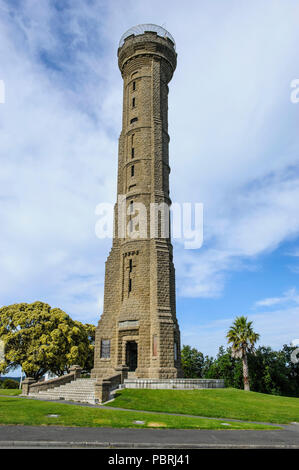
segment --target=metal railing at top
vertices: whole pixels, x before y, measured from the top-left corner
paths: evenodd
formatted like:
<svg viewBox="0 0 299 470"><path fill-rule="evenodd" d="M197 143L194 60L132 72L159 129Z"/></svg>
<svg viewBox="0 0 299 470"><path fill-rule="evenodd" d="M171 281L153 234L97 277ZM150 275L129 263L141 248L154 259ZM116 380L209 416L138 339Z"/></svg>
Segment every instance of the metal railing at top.
<svg viewBox="0 0 299 470"><path fill-rule="evenodd" d="M128 30L122 35L119 44L119 48L120 46L121 48L124 43L125 39L131 35L139 35L143 34L148 31L157 33L157 35L163 38L169 38L173 43L175 49L175 42L173 37L167 30L162 27L158 25L150 24L140 24L133 27Z"/></svg>

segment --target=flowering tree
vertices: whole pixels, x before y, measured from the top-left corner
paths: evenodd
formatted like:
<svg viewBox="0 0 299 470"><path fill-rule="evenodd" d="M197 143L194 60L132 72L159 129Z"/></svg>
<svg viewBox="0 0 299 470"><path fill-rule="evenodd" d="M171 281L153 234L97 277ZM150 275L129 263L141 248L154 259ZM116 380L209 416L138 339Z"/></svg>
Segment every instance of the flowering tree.
<svg viewBox="0 0 299 470"><path fill-rule="evenodd" d="M89 368L94 347L91 341L93 334L94 325L84 325L77 321L72 320L69 315L58 308L52 308L47 304L38 301L31 304L21 303L0 308L0 339L5 345L4 361L0 361L0 374L20 366L26 374L38 380L48 371L60 376L69 371L71 365L77 364L86 369Z"/></svg>

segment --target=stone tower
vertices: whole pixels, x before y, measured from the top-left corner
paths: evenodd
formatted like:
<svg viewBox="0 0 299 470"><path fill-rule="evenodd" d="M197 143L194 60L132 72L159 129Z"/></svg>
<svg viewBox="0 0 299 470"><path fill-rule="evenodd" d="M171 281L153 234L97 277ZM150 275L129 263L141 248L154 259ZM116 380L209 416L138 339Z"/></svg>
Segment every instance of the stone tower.
<svg viewBox="0 0 299 470"><path fill-rule="evenodd" d="M180 350L180 335L176 314L175 289L175 275L170 234L162 232L162 221L169 221L167 210L171 203L169 196L169 185L168 84L176 67L177 57L174 40L166 30L156 25L140 25L126 32L121 39L118 51L118 62L123 80L123 114L122 129L119 141L118 178L117 187L118 200L115 206L113 246L106 262L104 300L104 309L96 330L95 355L92 377L102 378L114 375L118 367L126 365L135 378L156 378L167 379L181 377ZM158 204L161 210L154 209ZM153 230L154 220L157 228Z"/></svg>

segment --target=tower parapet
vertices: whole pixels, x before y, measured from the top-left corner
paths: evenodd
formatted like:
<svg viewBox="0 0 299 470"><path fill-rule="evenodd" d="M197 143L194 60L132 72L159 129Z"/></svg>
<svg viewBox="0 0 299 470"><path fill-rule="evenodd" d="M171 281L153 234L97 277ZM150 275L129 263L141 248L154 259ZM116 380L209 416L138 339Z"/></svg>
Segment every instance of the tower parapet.
<svg viewBox="0 0 299 470"><path fill-rule="evenodd" d="M145 24L147 25L139 25L138 29L134 28L127 31L122 37L118 51L118 62L121 73L123 77L126 72L126 68L134 61L133 67L137 66L136 57L149 56L155 57L156 60L163 59L168 63L170 68L169 73L168 82L170 81L177 64L177 55L175 51L175 45L174 40L170 34L163 27L155 27L155 25Z"/></svg>

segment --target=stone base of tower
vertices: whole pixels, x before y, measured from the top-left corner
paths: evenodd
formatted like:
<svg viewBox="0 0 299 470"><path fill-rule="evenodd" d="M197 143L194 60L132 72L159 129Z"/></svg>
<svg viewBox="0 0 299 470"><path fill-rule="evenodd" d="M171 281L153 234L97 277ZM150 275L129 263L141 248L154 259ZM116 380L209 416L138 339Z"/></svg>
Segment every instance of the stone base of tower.
<svg viewBox="0 0 299 470"><path fill-rule="evenodd" d="M135 379L173 379L182 378L183 376L182 372L181 372L180 368L170 367L154 368L145 369L137 368L134 372L128 374L133 374ZM115 375L115 374L119 373L120 367L110 368L92 369L91 374L91 378L101 379L105 379Z"/></svg>
<svg viewBox="0 0 299 470"><path fill-rule="evenodd" d="M180 377L179 372L177 368L166 367L164 368L154 368L149 370L148 377L145 378L154 379L175 379Z"/></svg>
<svg viewBox="0 0 299 470"><path fill-rule="evenodd" d="M105 379L115 375L116 373L117 375L117 370L114 368L105 368L97 369L95 368L91 370L91 378L96 379Z"/></svg>
<svg viewBox="0 0 299 470"><path fill-rule="evenodd" d="M172 379L129 379L125 379L122 388L137 389L157 389L180 390L187 390L206 389L225 388L225 383L224 379L186 379L182 378Z"/></svg>
<svg viewBox="0 0 299 470"><path fill-rule="evenodd" d="M130 376L139 379L175 379L183 377L180 356L180 334L178 326L171 315L166 312L162 321L156 321L157 315L139 314L139 319L133 309L134 305L130 305L131 309L126 314L126 320L117 315L117 321L111 322L107 314L102 317L96 330L94 362L94 367L91 374L92 378L105 379L116 375L121 367L127 367ZM130 314L135 316L134 320L130 320ZM149 318L153 318L151 325Z"/></svg>

